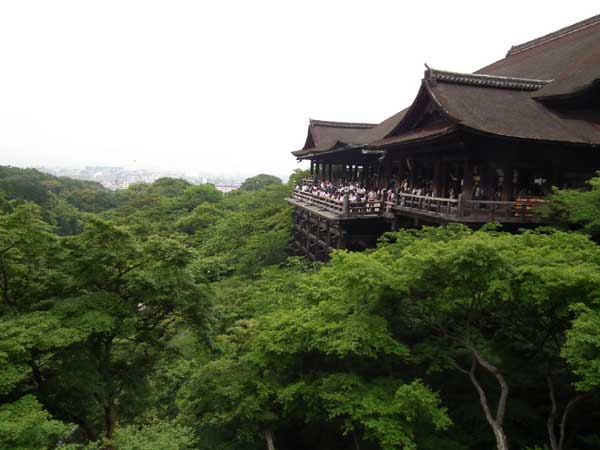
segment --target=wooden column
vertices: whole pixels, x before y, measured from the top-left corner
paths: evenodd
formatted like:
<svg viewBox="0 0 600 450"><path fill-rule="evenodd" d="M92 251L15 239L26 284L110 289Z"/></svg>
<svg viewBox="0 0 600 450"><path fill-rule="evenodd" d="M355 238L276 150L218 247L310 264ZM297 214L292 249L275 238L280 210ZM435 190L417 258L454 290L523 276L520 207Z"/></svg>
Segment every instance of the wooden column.
<svg viewBox="0 0 600 450"><path fill-rule="evenodd" d="M332 163L328 163L327 170L328 168L328 179L330 182L333 181L333 172Z"/></svg>
<svg viewBox="0 0 600 450"><path fill-rule="evenodd" d="M316 161L315 168L315 177L318 179L320 175L320 166L319 161Z"/></svg>
<svg viewBox="0 0 600 450"><path fill-rule="evenodd" d="M473 163L469 157L470 156L466 156L464 160L463 167L463 175L462 198L465 200L472 200L473 196Z"/></svg>
<svg viewBox="0 0 600 450"><path fill-rule="evenodd" d="M512 163L511 161L506 161L503 165L503 181L501 201L511 201L513 197L513 177L514 175Z"/></svg>
<svg viewBox="0 0 600 450"><path fill-rule="evenodd" d="M352 175L353 181L357 181L358 179L358 166L356 163L353 168L353 177Z"/></svg>
<svg viewBox="0 0 600 450"><path fill-rule="evenodd" d="M405 173L406 167L405 161L406 161L404 157L402 157L398 162L398 181L401 182L405 177Z"/></svg>
<svg viewBox="0 0 600 450"><path fill-rule="evenodd" d="M433 178L432 182L433 196L436 197L442 197L442 186L441 165L441 161L436 157L433 164Z"/></svg>
<svg viewBox="0 0 600 450"><path fill-rule="evenodd" d="M483 188L483 200L493 200L493 197L495 189L493 189L494 184L495 172L490 165L489 162L483 162L479 167L479 172L480 180L479 185L482 190Z"/></svg>
<svg viewBox="0 0 600 450"><path fill-rule="evenodd" d="M384 163L384 167L383 176L384 180L383 184L384 184L387 189L387 187L391 181L392 169L392 158L391 154L388 153L385 158Z"/></svg>
<svg viewBox="0 0 600 450"><path fill-rule="evenodd" d="M488 164L486 172L487 181L486 182L486 198L489 200L496 200L496 190L498 185L497 180L497 172L495 168L490 164Z"/></svg>
<svg viewBox="0 0 600 450"><path fill-rule="evenodd" d="M548 193L550 193L552 187L562 187L562 173L560 164L560 160L555 156L551 156L552 160L548 161L545 167L545 172L544 176L548 181Z"/></svg>
<svg viewBox="0 0 600 450"><path fill-rule="evenodd" d="M448 168L449 163L446 161L442 161L440 168L441 188L440 197L447 198L449 194L449 166Z"/></svg>
<svg viewBox="0 0 600 450"><path fill-rule="evenodd" d="M314 162L311 158L310 165L310 172L311 178L314 174Z"/></svg>
<svg viewBox="0 0 600 450"><path fill-rule="evenodd" d="M411 159L409 178L409 186L411 189L416 187L417 179L417 174L418 170L416 161L415 159Z"/></svg>

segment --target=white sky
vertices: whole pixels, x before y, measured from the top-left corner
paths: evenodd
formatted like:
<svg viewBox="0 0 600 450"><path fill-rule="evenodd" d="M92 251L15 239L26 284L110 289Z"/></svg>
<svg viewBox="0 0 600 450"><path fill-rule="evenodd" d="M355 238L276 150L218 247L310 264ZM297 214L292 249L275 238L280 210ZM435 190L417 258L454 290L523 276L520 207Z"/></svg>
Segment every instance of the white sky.
<svg viewBox="0 0 600 450"><path fill-rule="evenodd" d="M162 1L54 1L0 0L0 163L20 166L59 165L118 165L135 168L251 174L261 172L285 175L298 165L290 152L303 146L309 117L326 120L378 122L410 105L417 91L426 61L433 68L471 72L503 57L509 47L599 13L598 1L415 1L342 0Z"/></svg>

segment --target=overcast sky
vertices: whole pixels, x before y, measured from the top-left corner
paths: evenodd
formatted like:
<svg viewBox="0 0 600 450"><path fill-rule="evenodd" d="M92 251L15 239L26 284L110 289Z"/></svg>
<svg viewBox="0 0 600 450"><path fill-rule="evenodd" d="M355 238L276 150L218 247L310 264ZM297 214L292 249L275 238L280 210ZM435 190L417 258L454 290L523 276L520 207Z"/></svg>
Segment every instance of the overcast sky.
<svg viewBox="0 0 600 450"><path fill-rule="evenodd" d="M569 2L529 1L348 1L310 0L294 1L148 1L47 1L0 1L0 163L21 166L60 165L66 166L115 165L136 168L252 174L262 172L284 175L299 165L289 152L303 147L308 119L379 122L409 105L417 92L426 61L433 68L471 72L503 57L509 47L599 13L598 1L573 0Z"/></svg>

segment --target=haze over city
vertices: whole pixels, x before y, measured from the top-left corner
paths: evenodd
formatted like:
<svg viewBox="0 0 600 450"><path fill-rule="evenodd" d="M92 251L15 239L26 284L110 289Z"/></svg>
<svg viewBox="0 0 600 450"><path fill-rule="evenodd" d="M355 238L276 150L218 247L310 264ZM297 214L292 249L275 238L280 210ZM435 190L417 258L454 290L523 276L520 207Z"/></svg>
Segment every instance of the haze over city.
<svg viewBox="0 0 600 450"><path fill-rule="evenodd" d="M299 166L289 152L303 146L308 118L378 122L411 104L426 62L434 68L471 72L503 56L510 47L597 13L597 2L571 2L569 8L553 9L547 2L503 2L501 6L481 8L475 2L360 2L356 1L250 2L196 2L112 1L97 3L73 1L25 1L0 4L0 57L4 63L0 76L0 151L2 163L18 166L65 166L104 165L140 169L251 174L265 172L283 176Z"/></svg>

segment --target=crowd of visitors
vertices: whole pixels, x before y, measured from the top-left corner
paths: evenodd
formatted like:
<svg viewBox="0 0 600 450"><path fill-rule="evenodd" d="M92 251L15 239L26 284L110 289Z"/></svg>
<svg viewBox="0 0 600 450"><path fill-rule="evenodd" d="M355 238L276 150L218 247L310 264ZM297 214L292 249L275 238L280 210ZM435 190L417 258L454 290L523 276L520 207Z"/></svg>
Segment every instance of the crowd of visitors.
<svg viewBox="0 0 600 450"><path fill-rule="evenodd" d="M388 186L384 188L379 188L374 186L368 187L356 181L319 181L315 182L308 180L307 182L299 184L295 187L295 191L306 193L318 198L335 200L336 201L343 201L344 196L348 194L348 199L350 203L363 203L394 202L396 198L397 193L401 193L429 197L434 196L430 184L423 183L416 187L410 187L407 180L403 180L399 182L394 181ZM450 188L450 198L456 198L454 190Z"/></svg>
<svg viewBox="0 0 600 450"><path fill-rule="evenodd" d="M407 179L398 181L394 180L387 186L382 188L373 183L368 187L356 181L316 181L308 180L296 186L295 191L307 193L319 198L341 201L347 193L350 203L394 202L397 194L408 194L426 197L434 197L432 183L422 180L411 187ZM497 186L491 193L476 182L473 188L473 200L501 200L502 192L501 186ZM536 180L531 185L517 191L517 197L543 196L542 184L547 180ZM445 197L451 199L457 199L461 189L460 184L455 182L449 188Z"/></svg>
<svg viewBox="0 0 600 450"><path fill-rule="evenodd" d="M294 188L298 192L303 192L318 198L335 200L342 202L346 194L350 203L375 203L383 201L394 201L394 191L391 189L384 189L368 188L357 182L341 181L337 182L325 181L299 184Z"/></svg>

